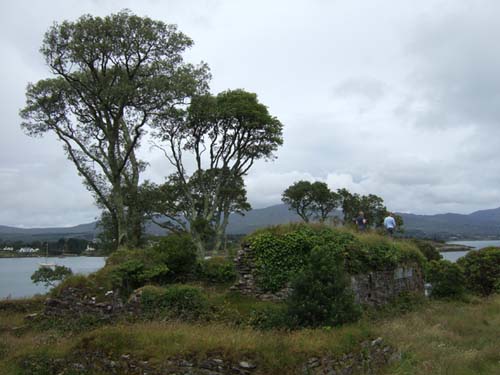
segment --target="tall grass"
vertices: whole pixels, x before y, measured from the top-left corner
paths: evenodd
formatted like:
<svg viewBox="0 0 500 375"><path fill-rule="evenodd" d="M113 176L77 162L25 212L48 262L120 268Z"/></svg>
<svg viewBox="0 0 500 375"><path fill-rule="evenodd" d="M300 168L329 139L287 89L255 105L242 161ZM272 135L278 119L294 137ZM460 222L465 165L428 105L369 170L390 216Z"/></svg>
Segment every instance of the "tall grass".
<svg viewBox="0 0 500 375"><path fill-rule="evenodd" d="M377 333L385 337L403 352L403 361L389 369L386 374L413 374L417 375L442 374L459 375L500 374L500 295L491 298L468 303L460 302L434 302L423 309L386 322L376 328Z"/></svg>
<svg viewBox="0 0 500 375"><path fill-rule="evenodd" d="M202 325L190 325L183 323L163 323L155 322L121 326L108 327L97 330L83 337L76 349L100 350L111 355L129 354L152 363L160 363L167 358L183 356L203 358L209 354L215 353L229 360L237 361L247 358L259 364L260 370L267 374L276 374L291 373L312 356L327 354L340 354L355 350L360 341L370 336L370 330L363 324L352 325L329 331L325 330L304 330L292 332L262 332L246 328L236 328L218 324Z"/></svg>

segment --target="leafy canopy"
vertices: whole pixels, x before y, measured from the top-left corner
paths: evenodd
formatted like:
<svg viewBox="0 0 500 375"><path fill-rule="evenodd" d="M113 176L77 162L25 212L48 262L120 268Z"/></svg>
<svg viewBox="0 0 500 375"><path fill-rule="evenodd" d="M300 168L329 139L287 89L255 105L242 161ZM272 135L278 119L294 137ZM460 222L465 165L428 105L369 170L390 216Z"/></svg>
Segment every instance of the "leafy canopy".
<svg viewBox="0 0 500 375"><path fill-rule="evenodd" d="M282 201L289 206L289 210L294 210L306 223L315 218L321 222L325 221L329 214L340 205L340 195L330 190L327 184L323 182L317 181L313 183L301 180L295 183L286 189L282 195Z"/></svg>

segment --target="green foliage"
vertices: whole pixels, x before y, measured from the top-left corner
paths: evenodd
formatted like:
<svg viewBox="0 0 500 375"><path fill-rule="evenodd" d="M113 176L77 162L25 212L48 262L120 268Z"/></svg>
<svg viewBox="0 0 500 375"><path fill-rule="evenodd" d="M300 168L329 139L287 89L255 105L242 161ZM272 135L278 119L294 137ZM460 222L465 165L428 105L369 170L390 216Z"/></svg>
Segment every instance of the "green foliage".
<svg viewBox="0 0 500 375"><path fill-rule="evenodd" d="M138 260L129 260L116 267L113 271L113 277L118 287L122 289L127 294L128 294L137 288L148 283L155 282L160 282L165 279L169 272L169 268L164 264L158 264L137 259Z"/></svg>
<svg viewBox="0 0 500 375"><path fill-rule="evenodd" d="M150 286L142 287L140 301L142 310L146 317L153 318L164 318L184 320L192 320L201 318L208 310L208 303L207 299L200 289L195 287L184 285L175 285L165 288Z"/></svg>
<svg viewBox="0 0 500 375"><path fill-rule="evenodd" d="M466 280L466 285L471 291L485 296L494 293L500 292L500 248L494 247L490 247L479 250L467 252L467 255L461 258L456 262L463 267Z"/></svg>
<svg viewBox="0 0 500 375"><path fill-rule="evenodd" d="M198 269L198 277L203 281L211 283L220 284L232 282L236 279L236 272L233 261L226 258L218 256L219 257L214 257L204 260L200 261Z"/></svg>
<svg viewBox="0 0 500 375"><path fill-rule="evenodd" d="M191 277L195 271L196 261L196 248L188 235L180 235L172 234L162 239L153 246L145 249L121 249L115 252L107 259L106 266L101 270L97 274L103 278L107 278L115 289L118 288L124 296L128 296L133 290L150 283L159 284L166 284L175 282L184 281Z"/></svg>
<svg viewBox="0 0 500 375"><path fill-rule="evenodd" d="M35 284L43 283L47 287L53 286L59 281L63 280L72 274L72 270L70 268L63 266L57 265L53 267L41 266L31 275L31 279Z"/></svg>
<svg viewBox="0 0 500 375"><path fill-rule="evenodd" d="M312 183L308 181L300 181L296 182L285 190L282 195L282 201L289 206L289 210L294 210L305 222L309 222L311 218L315 218L322 222L323 222L334 209L339 206L341 198L339 194L331 191L326 183L318 181Z"/></svg>
<svg viewBox="0 0 500 375"><path fill-rule="evenodd" d="M112 231L107 236L115 250L120 245L139 246L144 216L138 201L138 182L146 164L137 158L136 151L147 128L159 123L158 116L182 110L184 100L206 91L209 75L207 65L201 64L196 67L183 61L182 53L192 45L192 40L177 30L176 26L134 15L127 10L104 17L84 16L73 22L56 23L47 32L40 50L54 77L42 80L28 86L26 94L26 106L21 112L23 128L29 136L39 136L52 132L62 141L66 155L72 161L87 187L94 195L99 206L105 208L108 216L103 229Z"/></svg>
<svg viewBox="0 0 500 375"><path fill-rule="evenodd" d="M244 240L254 252L255 266L255 275L259 286L265 290L276 291L287 285L295 275L303 269L309 260L309 255L314 247L328 244L332 252L336 253L344 260L346 271L351 274L357 274L372 271L392 269L399 264L410 264L415 263L423 265L426 260L414 245L406 241L398 241L374 234L355 234L342 229L332 228L322 225L290 224L260 230L249 236Z"/></svg>
<svg viewBox="0 0 500 375"><path fill-rule="evenodd" d="M286 329L293 328L293 323L288 313L288 307L284 304L265 304L252 310L247 323L252 327L263 330L280 329Z"/></svg>
<svg viewBox="0 0 500 375"><path fill-rule="evenodd" d="M412 239L412 241L418 248L429 262L434 260L438 261L442 259L442 256L435 246L433 246L431 242L423 240L417 239Z"/></svg>
<svg viewBox="0 0 500 375"><path fill-rule="evenodd" d="M196 264L196 247L191 237L187 234L173 234L161 239L158 243L153 246L152 252L155 253L159 261L166 264L170 271L170 281L174 281L176 282L185 280L194 272Z"/></svg>
<svg viewBox="0 0 500 375"><path fill-rule="evenodd" d="M257 235L250 237L248 241L255 252L255 262L257 277L259 284L267 290L276 291L283 287L292 277L303 268L307 260L308 255L313 247L321 242L322 238L314 233L312 229L305 226L295 231L279 236L263 232Z"/></svg>
<svg viewBox="0 0 500 375"><path fill-rule="evenodd" d="M324 326L334 326L357 320L360 316L360 308L355 304L353 295L349 288L349 280L344 268L344 259L338 255L330 245L316 246L311 253L309 261L304 270L298 274L292 283L292 293L287 301L289 315L295 323L301 326L309 326L313 327Z"/></svg>
<svg viewBox="0 0 500 375"><path fill-rule="evenodd" d="M352 273L364 273L370 271L378 271L396 268L399 264L416 264L423 266L426 262L425 258L415 245L408 241L402 240L395 240L375 234L364 234L358 236L360 248L350 248L351 254L348 256L354 260L347 263L347 270Z"/></svg>
<svg viewBox="0 0 500 375"><path fill-rule="evenodd" d="M213 241L213 248L217 251L221 247L230 214L246 212L250 207L247 201L243 178L255 162L260 159L266 160L275 157L274 153L283 142L282 131L283 126L278 119L270 114L266 106L259 102L256 94L237 89L222 92L215 96L210 94L194 95L185 110L165 112L166 120L158 122L157 136L163 144L163 150L175 169L162 190L173 199L160 199L160 204L152 204L154 216L163 215L171 220L171 225L189 230L197 244L200 257L205 255L205 250L212 244L206 239ZM188 176L184 164L187 154L191 154L195 170Z"/></svg>
<svg viewBox="0 0 500 375"><path fill-rule="evenodd" d="M352 194L346 188L336 190L338 195L341 197L341 204L344 217L344 222L347 224L352 224L360 211L362 210L367 221L367 226L372 227L378 227L382 226L384 218L387 214L387 210L383 203L383 199L373 194L366 195Z"/></svg>
<svg viewBox="0 0 500 375"><path fill-rule="evenodd" d="M445 260L432 260L428 265L426 269L426 278L428 282L432 284L432 289L431 296L435 298L457 298L463 296L465 289L465 279L463 269L458 264Z"/></svg>
<svg viewBox="0 0 500 375"><path fill-rule="evenodd" d="M93 278L78 274L68 277L54 288L51 290L51 294L57 297L64 289L69 288L74 288L78 289L87 290L95 289L97 286ZM106 287L103 284L102 287Z"/></svg>

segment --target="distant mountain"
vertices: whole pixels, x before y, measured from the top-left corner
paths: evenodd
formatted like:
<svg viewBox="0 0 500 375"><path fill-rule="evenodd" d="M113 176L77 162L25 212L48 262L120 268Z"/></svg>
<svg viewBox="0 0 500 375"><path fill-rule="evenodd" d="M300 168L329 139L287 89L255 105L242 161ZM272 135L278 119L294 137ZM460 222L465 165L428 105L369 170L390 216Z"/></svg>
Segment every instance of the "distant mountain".
<svg viewBox="0 0 500 375"><path fill-rule="evenodd" d="M421 215L400 213L404 221L406 234L410 236L443 239L469 239L500 238L500 208L477 211L467 215L449 213L433 215ZM246 234L263 227L285 223L300 221L300 217L295 213L291 211L284 204L280 204L260 209L255 209L248 212L243 216L239 215L231 215L228 227L227 234ZM69 237L79 238L91 240L96 236L96 222L71 227L55 228L17 228L0 225L0 240L7 241L51 241ZM164 229L152 223L147 223L146 228L147 233L154 235L162 235L166 233ZM334 216L340 216L341 212L336 212Z"/></svg>
<svg viewBox="0 0 500 375"><path fill-rule="evenodd" d="M442 239L451 239L455 238L460 239L500 238L500 207L494 209L482 210L466 215L450 213L431 215L399 214L403 217L406 231L409 235L420 237L434 237Z"/></svg>
<svg viewBox="0 0 500 375"><path fill-rule="evenodd" d="M22 241L26 242L39 241L53 241L62 238L66 238L70 237L75 238L79 238L91 240L94 238L96 230L96 222L83 224L71 227L41 228L19 228L0 225L0 239L4 241Z"/></svg>

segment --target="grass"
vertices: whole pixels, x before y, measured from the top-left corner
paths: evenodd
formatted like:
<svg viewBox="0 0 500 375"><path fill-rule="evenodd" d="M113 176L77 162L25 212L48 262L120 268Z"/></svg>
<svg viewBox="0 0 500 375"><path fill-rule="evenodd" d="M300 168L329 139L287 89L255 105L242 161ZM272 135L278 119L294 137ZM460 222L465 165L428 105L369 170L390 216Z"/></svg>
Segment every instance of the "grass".
<svg viewBox="0 0 500 375"><path fill-rule="evenodd" d="M463 375L500 374L500 295L485 299L475 299L468 303L460 302L433 302L418 310L400 317L388 320L376 327L376 332L404 352L402 362L387 370L387 374L409 375L430 374Z"/></svg>
<svg viewBox="0 0 500 375"><path fill-rule="evenodd" d="M28 313L38 311L41 302L20 301L18 308L14 301L0 302L0 375L24 374L20 364L26 359L39 361L38 373L42 373L45 361L52 359L71 359L83 352L98 351L117 359L124 353L138 360L146 360L153 364L160 364L170 358L186 357L202 359L210 355L233 361L249 360L258 365L260 374L292 374L300 371L302 364L312 357L340 354L358 349L361 341L380 336L402 352L402 360L385 369L385 375L449 374L453 375L500 374L500 294L486 299L473 298L465 302L447 301L429 301L412 305L403 301L404 308L377 312L373 311L359 323L331 329L307 329L289 332L285 331L260 331L222 320L207 323L151 322L119 323L97 327L90 331L62 332L55 327L43 329L29 324L24 318ZM242 320L263 303L237 293L214 289L210 295L213 303L225 305L228 315L239 313Z"/></svg>
<svg viewBox="0 0 500 375"><path fill-rule="evenodd" d="M216 353L226 359L236 361L247 358L259 364L259 368L267 374L276 374L289 373L301 366L309 357L329 353L340 354L354 349L358 343L369 336L369 331L361 324L343 327L334 331L318 330L305 330L293 332L262 332L246 328L236 328L221 324L199 325L180 323L155 323L108 327L97 330L83 337L78 349L96 349L114 356L130 354L134 357L154 363L160 363L166 358L182 356L205 358L209 353Z"/></svg>

